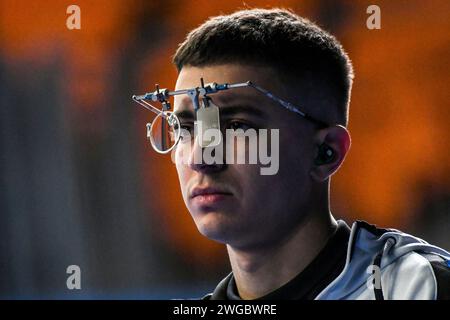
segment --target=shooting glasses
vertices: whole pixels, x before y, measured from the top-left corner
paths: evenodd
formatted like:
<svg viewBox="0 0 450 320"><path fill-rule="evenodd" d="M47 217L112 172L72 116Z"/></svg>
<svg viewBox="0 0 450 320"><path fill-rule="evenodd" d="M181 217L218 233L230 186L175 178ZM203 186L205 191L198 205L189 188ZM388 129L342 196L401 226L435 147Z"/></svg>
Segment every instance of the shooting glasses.
<svg viewBox="0 0 450 320"><path fill-rule="evenodd" d="M304 112L298 107L277 97L265 89L249 81L240 83L225 84L210 83L205 85L201 77L201 86L193 88L171 91L167 89L161 89L156 84L156 90L142 95L133 95L132 99L140 105L156 114L156 118L151 123L147 123L147 137L155 151L162 154L170 152L178 143L182 137L182 128L178 118L171 110L170 97L185 94L189 96L193 104L196 123L201 123L203 133L209 130L220 130L220 115L218 107L210 96L220 91L246 87L252 88L263 94L267 97L275 101L283 107L316 124L322 127L328 127L328 124L311 116ZM211 135L201 134L198 138L199 143L202 148L211 147L215 147L222 141ZM150 102L160 102L161 108L154 107Z"/></svg>

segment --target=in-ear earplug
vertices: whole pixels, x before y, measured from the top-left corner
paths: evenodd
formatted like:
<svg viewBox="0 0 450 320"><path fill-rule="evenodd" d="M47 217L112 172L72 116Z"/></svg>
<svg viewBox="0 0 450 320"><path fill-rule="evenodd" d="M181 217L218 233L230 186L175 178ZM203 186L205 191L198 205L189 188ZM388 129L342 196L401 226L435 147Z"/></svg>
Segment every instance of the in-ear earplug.
<svg viewBox="0 0 450 320"><path fill-rule="evenodd" d="M326 144L324 143L322 143L319 147L318 154L314 162L317 165L321 165L332 162L334 159L334 157L335 153L333 149Z"/></svg>

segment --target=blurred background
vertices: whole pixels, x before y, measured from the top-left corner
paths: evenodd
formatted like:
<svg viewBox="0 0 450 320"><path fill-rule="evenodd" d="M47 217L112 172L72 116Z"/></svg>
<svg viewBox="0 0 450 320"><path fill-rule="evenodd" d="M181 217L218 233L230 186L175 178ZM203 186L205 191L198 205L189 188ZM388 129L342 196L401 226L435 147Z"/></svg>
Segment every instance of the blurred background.
<svg viewBox="0 0 450 320"><path fill-rule="evenodd" d="M349 128L352 134L352 149L344 165L332 179L332 212L350 224L356 219L363 219L383 227L394 227L411 233L450 250L449 126L450 2L446 0L420 1L329 1L310 0L300 1L112 0L80 1L44 0L40 1L0 0L0 298L119 298L156 299L198 297L210 291L230 270L224 247L200 236L181 199L176 173L169 156L156 155L146 141L145 124L153 116L130 100L131 95L153 90L155 82L172 89L177 75L170 59L187 32L209 17L249 7L286 7L313 20L337 36L353 59L356 75L351 104ZM71 3L81 7L81 30L68 30L66 9ZM381 30L368 30L366 9L372 3L381 7ZM66 268L73 263L81 268L81 290L68 290Z"/></svg>

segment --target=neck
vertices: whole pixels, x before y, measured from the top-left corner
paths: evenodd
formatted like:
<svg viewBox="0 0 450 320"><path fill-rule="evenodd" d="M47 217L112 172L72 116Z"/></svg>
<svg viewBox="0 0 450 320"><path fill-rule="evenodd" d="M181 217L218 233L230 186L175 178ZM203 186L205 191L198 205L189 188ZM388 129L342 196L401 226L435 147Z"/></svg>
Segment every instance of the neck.
<svg viewBox="0 0 450 320"><path fill-rule="evenodd" d="M295 229L289 238L277 244L272 244L269 246L261 246L257 248L245 249L237 248L227 245L227 248L238 291L242 299L255 299L263 296L273 291L287 283L306 268L324 247L327 241L338 225L327 208L324 212L315 212L307 215L311 218L305 220L302 224Z"/></svg>

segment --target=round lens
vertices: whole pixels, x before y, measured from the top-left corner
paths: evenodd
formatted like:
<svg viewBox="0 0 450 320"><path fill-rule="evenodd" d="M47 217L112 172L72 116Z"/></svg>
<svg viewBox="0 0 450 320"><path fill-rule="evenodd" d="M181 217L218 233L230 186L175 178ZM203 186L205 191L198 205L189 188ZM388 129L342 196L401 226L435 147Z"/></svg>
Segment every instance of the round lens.
<svg viewBox="0 0 450 320"><path fill-rule="evenodd" d="M175 146L178 142L180 138L180 124L178 119L175 114L169 111L166 111L159 114L154 120L151 125L149 129L149 136L152 147L159 153L163 153L164 154L170 152Z"/></svg>

